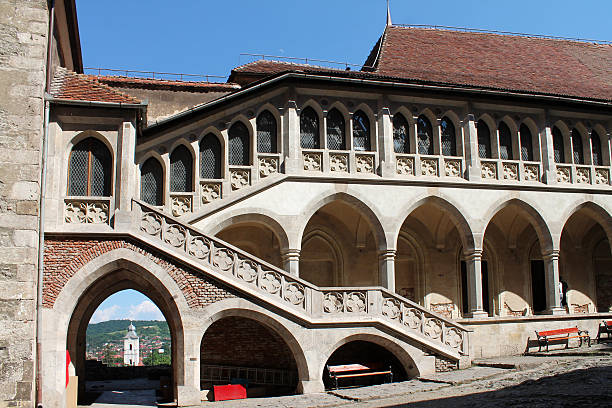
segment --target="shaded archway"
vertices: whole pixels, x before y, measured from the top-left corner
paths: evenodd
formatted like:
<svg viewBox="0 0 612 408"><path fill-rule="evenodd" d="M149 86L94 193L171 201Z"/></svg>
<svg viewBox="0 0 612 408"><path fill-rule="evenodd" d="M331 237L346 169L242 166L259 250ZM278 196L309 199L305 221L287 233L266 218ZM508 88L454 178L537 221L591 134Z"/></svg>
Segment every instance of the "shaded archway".
<svg viewBox="0 0 612 408"><path fill-rule="evenodd" d="M217 237L243 250L264 261L282 269L281 246L279 239L274 230L267 225L260 222L252 221L236 222L228 226L216 234Z"/></svg>

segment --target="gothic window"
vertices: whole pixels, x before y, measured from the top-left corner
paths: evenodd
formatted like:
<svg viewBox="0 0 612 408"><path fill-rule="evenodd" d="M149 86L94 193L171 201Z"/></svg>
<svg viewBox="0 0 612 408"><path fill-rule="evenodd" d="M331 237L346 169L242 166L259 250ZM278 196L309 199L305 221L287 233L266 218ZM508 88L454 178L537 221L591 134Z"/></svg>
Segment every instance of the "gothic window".
<svg viewBox="0 0 612 408"><path fill-rule="evenodd" d="M221 179L221 163L222 153L221 144L218 138L214 134L209 133L201 140L199 148L200 152L200 178L205 179Z"/></svg>
<svg viewBox="0 0 612 408"><path fill-rule="evenodd" d="M365 151L371 150L370 135L370 122L367 116L363 111L360 110L353 114L353 146L354 150Z"/></svg>
<svg viewBox="0 0 612 408"><path fill-rule="evenodd" d="M141 166L141 191L140 196L142 201L152 205L159 206L163 205L163 172L162 167L158 160L150 158Z"/></svg>
<svg viewBox="0 0 612 408"><path fill-rule="evenodd" d="M553 145L554 159L556 163L565 163L565 158L564 143L563 136L559 128L554 127L552 131L553 141Z"/></svg>
<svg viewBox="0 0 612 408"><path fill-rule="evenodd" d="M580 132L574 128L571 135L572 144L573 158L574 164L584 164L584 160L582 140Z"/></svg>
<svg viewBox="0 0 612 408"><path fill-rule="evenodd" d="M420 115L417 120L417 131L418 153L425 155L434 155L433 130L431 123L424 115Z"/></svg>
<svg viewBox="0 0 612 408"><path fill-rule="evenodd" d="M306 107L302 112L300 116L300 139L301 147L305 149L320 149L319 121L318 114L310 107Z"/></svg>
<svg viewBox="0 0 612 408"><path fill-rule="evenodd" d="M183 145L176 147L170 156L170 192L188 192L192 191L192 186L193 158L191 152Z"/></svg>
<svg viewBox="0 0 612 408"><path fill-rule="evenodd" d="M528 126L522 123L519 129L521 150L521 160L528 161L533 161L533 156L532 135L530 130Z"/></svg>
<svg viewBox="0 0 612 408"><path fill-rule="evenodd" d="M111 196L111 190L112 159L110 151L100 140L90 137L76 144L72 149L69 160L68 189L67 194L70 196Z"/></svg>
<svg viewBox="0 0 612 408"><path fill-rule="evenodd" d="M603 165L602 157L602 153L601 142L598 133L594 130L593 130L590 137L591 141L592 155L592 164L598 166Z"/></svg>
<svg viewBox="0 0 612 408"><path fill-rule="evenodd" d="M229 165L239 165L248 166L250 163L250 153L249 132L246 126L241 122L235 122L229 130Z"/></svg>
<svg viewBox="0 0 612 408"><path fill-rule="evenodd" d="M393 116L393 131L394 153L410 153L409 132L409 127L407 122L403 115L398 113Z"/></svg>
<svg viewBox="0 0 612 408"><path fill-rule="evenodd" d="M456 143L456 134L455 127L452 121L449 118L445 117L440 121L441 137L441 145L442 155L447 156L457 156Z"/></svg>
<svg viewBox="0 0 612 408"><path fill-rule="evenodd" d="M265 110L258 116L256 121L257 133L257 151L261 153L277 153L277 126L275 118L269 111Z"/></svg>
<svg viewBox="0 0 612 408"><path fill-rule="evenodd" d="M506 160L513 160L512 147L512 141L511 132L509 128L505 122L500 122L498 129L499 135L499 158Z"/></svg>
<svg viewBox="0 0 612 408"><path fill-rule="evenodd" d="M333 150L346 150L345 123L345 121L342 115L336 108L330 110L327 116L327 145L328 149Z"/></svg>
<svg viewBox="0 0 612 408"><path fill-rule="evenodd" d="M491 149L491 143L490 132L489 128L483 120L479 120L477 124L477 132L478 146L479 158L492 158Z"/></svg>

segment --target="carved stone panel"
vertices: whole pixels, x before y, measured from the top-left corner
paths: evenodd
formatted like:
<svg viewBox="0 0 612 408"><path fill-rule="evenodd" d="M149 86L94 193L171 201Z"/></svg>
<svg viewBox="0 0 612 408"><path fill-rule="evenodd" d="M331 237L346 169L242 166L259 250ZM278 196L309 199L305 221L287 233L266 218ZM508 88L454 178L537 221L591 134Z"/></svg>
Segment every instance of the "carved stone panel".
<svg viewBox="0 0 612 408"><path fill-rule="evenodd" d="M230 178L232 190L238 190L244 188L250 184L250 170L244 170L240 169L238 170L230 170Z"/></svg>
<svg viewBox="0 0 612 408"><path fill-rule="evenodd" d="M65 200L64 219L66 223L77 224L107 224L109 220L109 205L107 201L75 200Z"/></svg>
<svg viewBox="0 0 612 408"><path fill-rule="evenodd" d="M609 184L609 180L610 174L608 169L596 169L595 172L595 184L605 184L605 185Z"/></svg>
<svg viewBox="0 0 612 408"><path fill-rule="evenodd" d="M374 156L370 155L359 155L359 154L355 156L356 164L356 171L360 173L366 173L370 174L374 173L375 168L374 161Z"/></svg>
<svg viewBox="0 0 612 408"><path fill-rule="evenodd" d="M571 168L569 167L563 167L557 166L556 171L556 176L557 182L564 183L571 183Z"/></svg>
<svg viewBox="0 0 612 408"><path fill-rule="evenodd" d="M259 157L259 170L260 178L264 178L269 176L272 174L278 173L279 166L279 162L278 158L274 157L268 157L262 156L264 157Z"/></svg>
<svg viewBox="0 0 612 408"><path fill-rule="evenodd" d="M423 176L438 176L438 160L436 159L422 159L421 162L421 172Z"/></svg>
<svg viewBox="0 0 612 408"><path fill-rule="evenodd" d="M410 157L398 157L396 160L396 168L397 174L402 175L407 175L411 176L414 175L414 159Z"/></svg>
<svg viewBox="0 0 612 408"><path fill-rule="evenodd" d="M322 161L322 157L321 153L312 152L303 154L304 170L311 171L322 171L322 167L321 165Z"/></svg>
<svg viewBox="0 0 612 408"><path fill-rule="evenodd" d="M200 186L200 193L202 204L206 204L212 202L221 198L222 196L222 188L221 183L215 182L202 182Z"/></svg>
<svg viewBox="0 0 612 408"><path fill-rule="evenodd" d="M457 159L445 159L444 165L445 169L445 176L450 177L461 177L461 160Z"/></svg>
<svg viewBox="0 0 612 408"><path fill-rule="evenodd" d="M331 153L330 156L330 170L333 172L348 172L348 154L335 154Z"/></svg>
<svg viewBox="0 0 612 408"><path fill-rule="evenodd" d="M345 308L347 312L356 313L361 313L366 311L366 296L364 292L352 292L348 293L346 297Z"/></svg>
<svg viewBox="0 0 612 408"><path fill-rule="evenodd" d="M539 166L536 164L524 164L523 167L524 170L523 175L525 181L539 181Z"/></svg>
<svg viewBox="0 0 612 408"><path fill-rule="evenodd" d="M323 303L323 311L330 314L341 313L343 309L343 297L342 293L334 292L329 292L324 294Z"/></svg>
<svg viewBox="0 0 612 408"><path fill-rule="evenodd" d="M392 320L399 320L401 312L400 303L397 299L389 298L383 298L382 311L382 315Z"/></svg>
<svg viewBox="0 0 612 408"><path fill-rule="evenodd" d="M519 177L518 168L518 164L516 163L504 162L503 165L503 176L504 180L514 180L518 181Z"/></svg>
<svg viewBox="0 0 612 408"><path fill-rule="evenodd" d="M576 182L580 184L590 184L591 180L591 175L590 168L581 167L577 167L579 168L576 168Z"/></svg>
<svg viewBox="0 0 612 408"><path fill-rule="evenodd" d="M188 195L178 195L174 196L171 196L171 206L172 216L179 217L185 214L192 212L192 196Z"/></svg>
<svg viewBox="0 0 612 408"><path fill-rule="evenodd" d="M493 162L482 162L481 165L481 177L484 179L497 179L497 163Z"/></svg>

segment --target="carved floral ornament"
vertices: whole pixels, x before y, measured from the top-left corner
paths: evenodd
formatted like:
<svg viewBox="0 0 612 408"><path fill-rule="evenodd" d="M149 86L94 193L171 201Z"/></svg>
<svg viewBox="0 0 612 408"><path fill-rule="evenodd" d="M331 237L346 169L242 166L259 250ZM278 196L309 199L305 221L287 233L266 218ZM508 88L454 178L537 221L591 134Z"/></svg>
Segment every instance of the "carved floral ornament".
<svg viewBox="0 0 612 408"><path fill-rule="evenodd" d="M348 172L348 155L344 154L330 154L330 168L332 172Z"/></svg>
<svg viewBox="0 0 612 408"><path fill-rule="evenodd" d="M608 169L596 169L595 172L595 184L609 184L609 173Z"/></svg>
<svg viewBox="0 0 612 408"><path fill-rule="evenodd" d="M410 176L414 175L414 159L409 157L398 157L396 161L396 168L397 174L404 175L410 175Z"/></svg>
<svg viewBox="0 0 612 408"><path fill-rule="evenodd" d="M461 160L454 159L445 159L445 176L450 177L460 177L461 175Z"/></svg>
<svg viewBox="0 0 612 408"><path fill-rule="evenodd" d="M248 170L231 170L230 175L231 185L233 190L238 190L249 185L250 183L250 174Z"/></svg>
<svg viewBox="0 0 612 408"><path fill-rule="evenodd" d="M278 172L278 158L274 157L259 157L259 173L261 178L269 177L270 175Z"/></svg>
<svg viewBox="0 0 612 408"><path fill-rule="evenodd" d="M351 313L361 313L366 312L366 296L364 292L348 292L344 293L340 292L328 292L324 294L323 303L323 312L332 314L344 312Z"/></svg>
<svg viewBox="0 0 612 408"><path fill-rule="evenodd" d="M519 176L518 175L518 164L516 163L503 163L503 178L506 180L518 180Z"/></svg>
<svg viewBox="0 0 612 408"><path fill-rule="evenodd" d="M321 171L322 169L321 165L322 157L320 153L303 153L304 170L311 171Z"/></svg>
<svg viewBox="0 0 612 408"><path fill-rule="evenodd" d="M422 175L427 176L438 176L438 163L437 159L422 159L421 164L421 171Z"/></svg>
<svg viewBox="0 0 612 408"><path fill-rule="evenodd" d="M539 166L535 164L524 164L524 174L523 176L525 181L539 181Z"/></svg>
<svg viewBox="0 0 612 408"><path fill-rule="evenodd" d="M171 196L171 209L173 216L178 217L192 212L192 196Z"/></svg>
<svg viewBox="0 0 612 408"><path fill-rule="evenodd" d="M590 184L590 169L588 168L577 168L576 171L576 179L577 183L584 184Z"/></svg>
<svg viewBox="0 0 612 408"><path fill-rule="evenodd" d="M200 188L200 192L202 203L205 204L209 203L221 198L221 183L202 183Z"/></svg>
<svg viewBox="0 0 612 408"><path fill-rule="evenodd" d="M360 173L374 173L374 156L370 155L356 155L356 171Z"/></svg>
<svg viewBox="0 0 612 408"><path fill-rule="evenodd" d="M484 162L482 163L481 164L481 175L483 179L496 179L497 177L497 170L496 163L492 162Z"/></svg>
<svg viewBox="0 0 612 408"><path fill-rule="evenodd" d="M571 181L571 169L568 167L561 167L557 166L556 171L557 181L563 183L570 183Z"/></svg>
<svg viewBox="0 0 612 408"><path fill-rule="evenodd" d="M64 218L66 223L79 224L107 224L109 219L109 205L105 202L96 202L76 201L72 200L65 203Z"/></svg>
<svg viewBox="0 0 612 408"><path fill-rule="evenodd" d="M287 284L284 291L283 298L290 303L294 305L302 305L305 299L305 291L304 286L296 282L292 282Z"/></svg>

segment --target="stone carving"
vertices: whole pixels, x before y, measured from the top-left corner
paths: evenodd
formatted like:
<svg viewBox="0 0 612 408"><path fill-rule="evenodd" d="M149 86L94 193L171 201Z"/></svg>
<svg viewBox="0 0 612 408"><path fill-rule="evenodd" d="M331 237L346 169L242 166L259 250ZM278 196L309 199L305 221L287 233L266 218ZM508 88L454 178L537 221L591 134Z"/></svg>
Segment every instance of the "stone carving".
<svg viewBox="0 0 612 408"><path fill-rule="evenodd" d="M333 292L329 292L324 294L323 305L323 309L325 313L340 313L343 309L343 297L341 293Z"/></svg>
<svg viewBox="0 0 612 408"><path fill-rule="evenodd" d="M569 167L561 167L557 166L556 171L556 176L557 182L564 183L571 183L571 171Z"/></svg>
<svg viewBox="0 0 612 408"><path fill-rule="evenodd" d="M199 259L203 259L207 258L210 252L211 245L209 240L203 237L192 237L189 242L188 249L189 254Z"/></svg>
<svg viewBox="0 0 612 408"><path fill-rule="evenodd" d="M448 328L447 329L444 337L445 341L445 344L453 348L460 348L463 342L463 337L461 331L456 328L452 327Z"/></svg>
<svg viewBox="0 0 612 408"><path fill-rule="evenodd" d="M454 309L454 307L453 303L433 303L429 306L432 311L449 319L452 318L452 313Z"/></svg>
<svg viewBox="0 0 612 408"><path fill-rule="evenodd" d="M260 178L264 178L270 176L270 175L278 172L278 158L274 157L259 157L259 170Z"/></svg>
<svg viewBox="0 0 612 408"><path fill-rule="evenodd" d="M305 297L305 291L304 286L295 282L291 282L293 283L288 283L285 287L283 296L284 300L285 300L294 305L299 305L303 304Z"/></svg>
<svg viewBox="0 0 612 408"><path fill-rule="evenodd" d="M162 217L157 214L151 212L147 212L142 215L141 221L141 229L145 232L150 235L157 235L161 231L162 223Z"/></svg>
<svg viewBox="0 0 612 408"><path fill-rule="evenodd" d="M525 181L539 181L539 166L535 164L524 164L524 172L523 176Z"/></svg>
<svg viewBox="0 0 612 408"><path fill-rule="evenodd" d="M595 184L609 184L609 171L606 169L596 169L595 172Z"/></svg>
<svg viewBox="0 0 612 408"><path fill-rule="evenodd" d="M220 269L225 272L229 271L232 267L234 263L234 259L233 252L228 249L224 248L220 248L215 251L212 258L212 264Z"/></svg>
<svg viewBox="0 0 612 408"><path fill-rule="evenodd" d="M206 204L214 201L221 198L221 183L202 183L200 187L200 192L202 204Z"/></svg>
<svg viewBox="0 0 612 408"><path fill-rule="evenodd" d="M590 184L590 168L579 167L577 168L576 169L576 182L580 184Z"/></svg>
<svg viewBox="0 0 612 408"><path fill-rule="evenodd" d="M183 226L176 224L171 224L166 227L163 235L164 241L175 247L179 247L184 244L187 236L186 230Z"/></svg>
<svg viewBox="0 0 612 408"><path fill-rule="evenodd" d="M84 224L107 224L109 219L109 205L105 202L95 202L75 201L71 200L66 202L64 214L65 223Z"/></svg>
<svg viewBox="0 0 612 408"><path fill-rule="evenodd" d="M179 217L192 211L192 196L171 196L171 206L172 216Z"/></svg>
<svg viewBox="0 0 612 408"><path fill-rule="evenodd" d="M433 339L437 339L441 337L442 331L442 323L440 320L433 318L427 318L424 324L423 333L427 336Z"/></svg>
<svg viewBox="0 0 612 408"><path fill-rule="evenodd" d="M347 294L345 306L346 311L353 313L366 312L366 297L365 293L361 292L352 292Z"/></svg>
<svg viewBox="0 0 612 408"><path fill-rule="evenodd" d="M494 162L482 162L481 165L481 177L484 179L497 179L497 164Z"/></svg>
<svg viewBox="0 0 612 408"><path fill-rule="evenodd" d="M348 155L344 154L330 154L330 170L333 172L348 172Z"/></svg>
<svg viewBox="0 0 612 408"><path fill-rule="evenodd" d="M355 159L356 161L356 171L360 173L374 173L374 156L370 155L356 155Z"/></svg>
<svg viewBox="0 0 612 408"><path fill-rule="evenodd" d="M250 184L250 172L247 170L230 170L230 178L231 182L232 190L238 190Z"/></svg>
<svg viewBox="0 0 612 408"><path fill-rule="evenodd" d="M438 160L436 159L422 159L421 162L421 174L425 176L438 176Z"/></svg>
<svg viewBox="0 0 612 408"><path fill-rule="evenodd" d="M461 160L445 159L445 176L450 177L460 177L461 175Z"/></svg>
<svg viewBox="0 0 612 408"><path fill-rule="evenodd" d="M414 159L409 157L398 157L396 161L396 168L397 174L404 175L410 175L410 176L414 175Z"/></svg>
<svg viewBox="0 0 612 408"><path fill-rule="evenodd" d="M503 163L503 178L506 180L517 180L517 182L519 178L518 171L518 164L516 163Z"/></svg>
<svg viewBox="0 0 612 408"><path fill-rule="evenodd" d="M236 276L247 282L253 282L256 280L258 272L257 271L257 265L255 262L244 260L238 262L236 269Z"/></svg>
<svg viewBox="0 0 612 408"><path fill-rule="evenodd" d="M385 316L393 320L399 319L401 310L399 301L395 299L389 298L383 298L382 313Z"/></svg>
<svg viewBox="0 0 612 408"><path fill-rule="evenodd" d="M321 171L322 169L321 165L322 157L320 153L303 153L304 170L311 171Z"/></svg>
<svg viewBox="0 0 612 408"><path fill-rule="evenodd" d="M279 274L275 272L269 271L265 271L262 275L260 279L259 286L267 292L273 294L277 293L281 287L281 278Z"/></svg>
<svg viewBox="0 0 612 408"><path fill-rule="evenodd" d="M403 315L403 323L410 328L416 330L420 328L422 321L422 312L417 309L413 308L409 308L404 310Z"/></svg>

